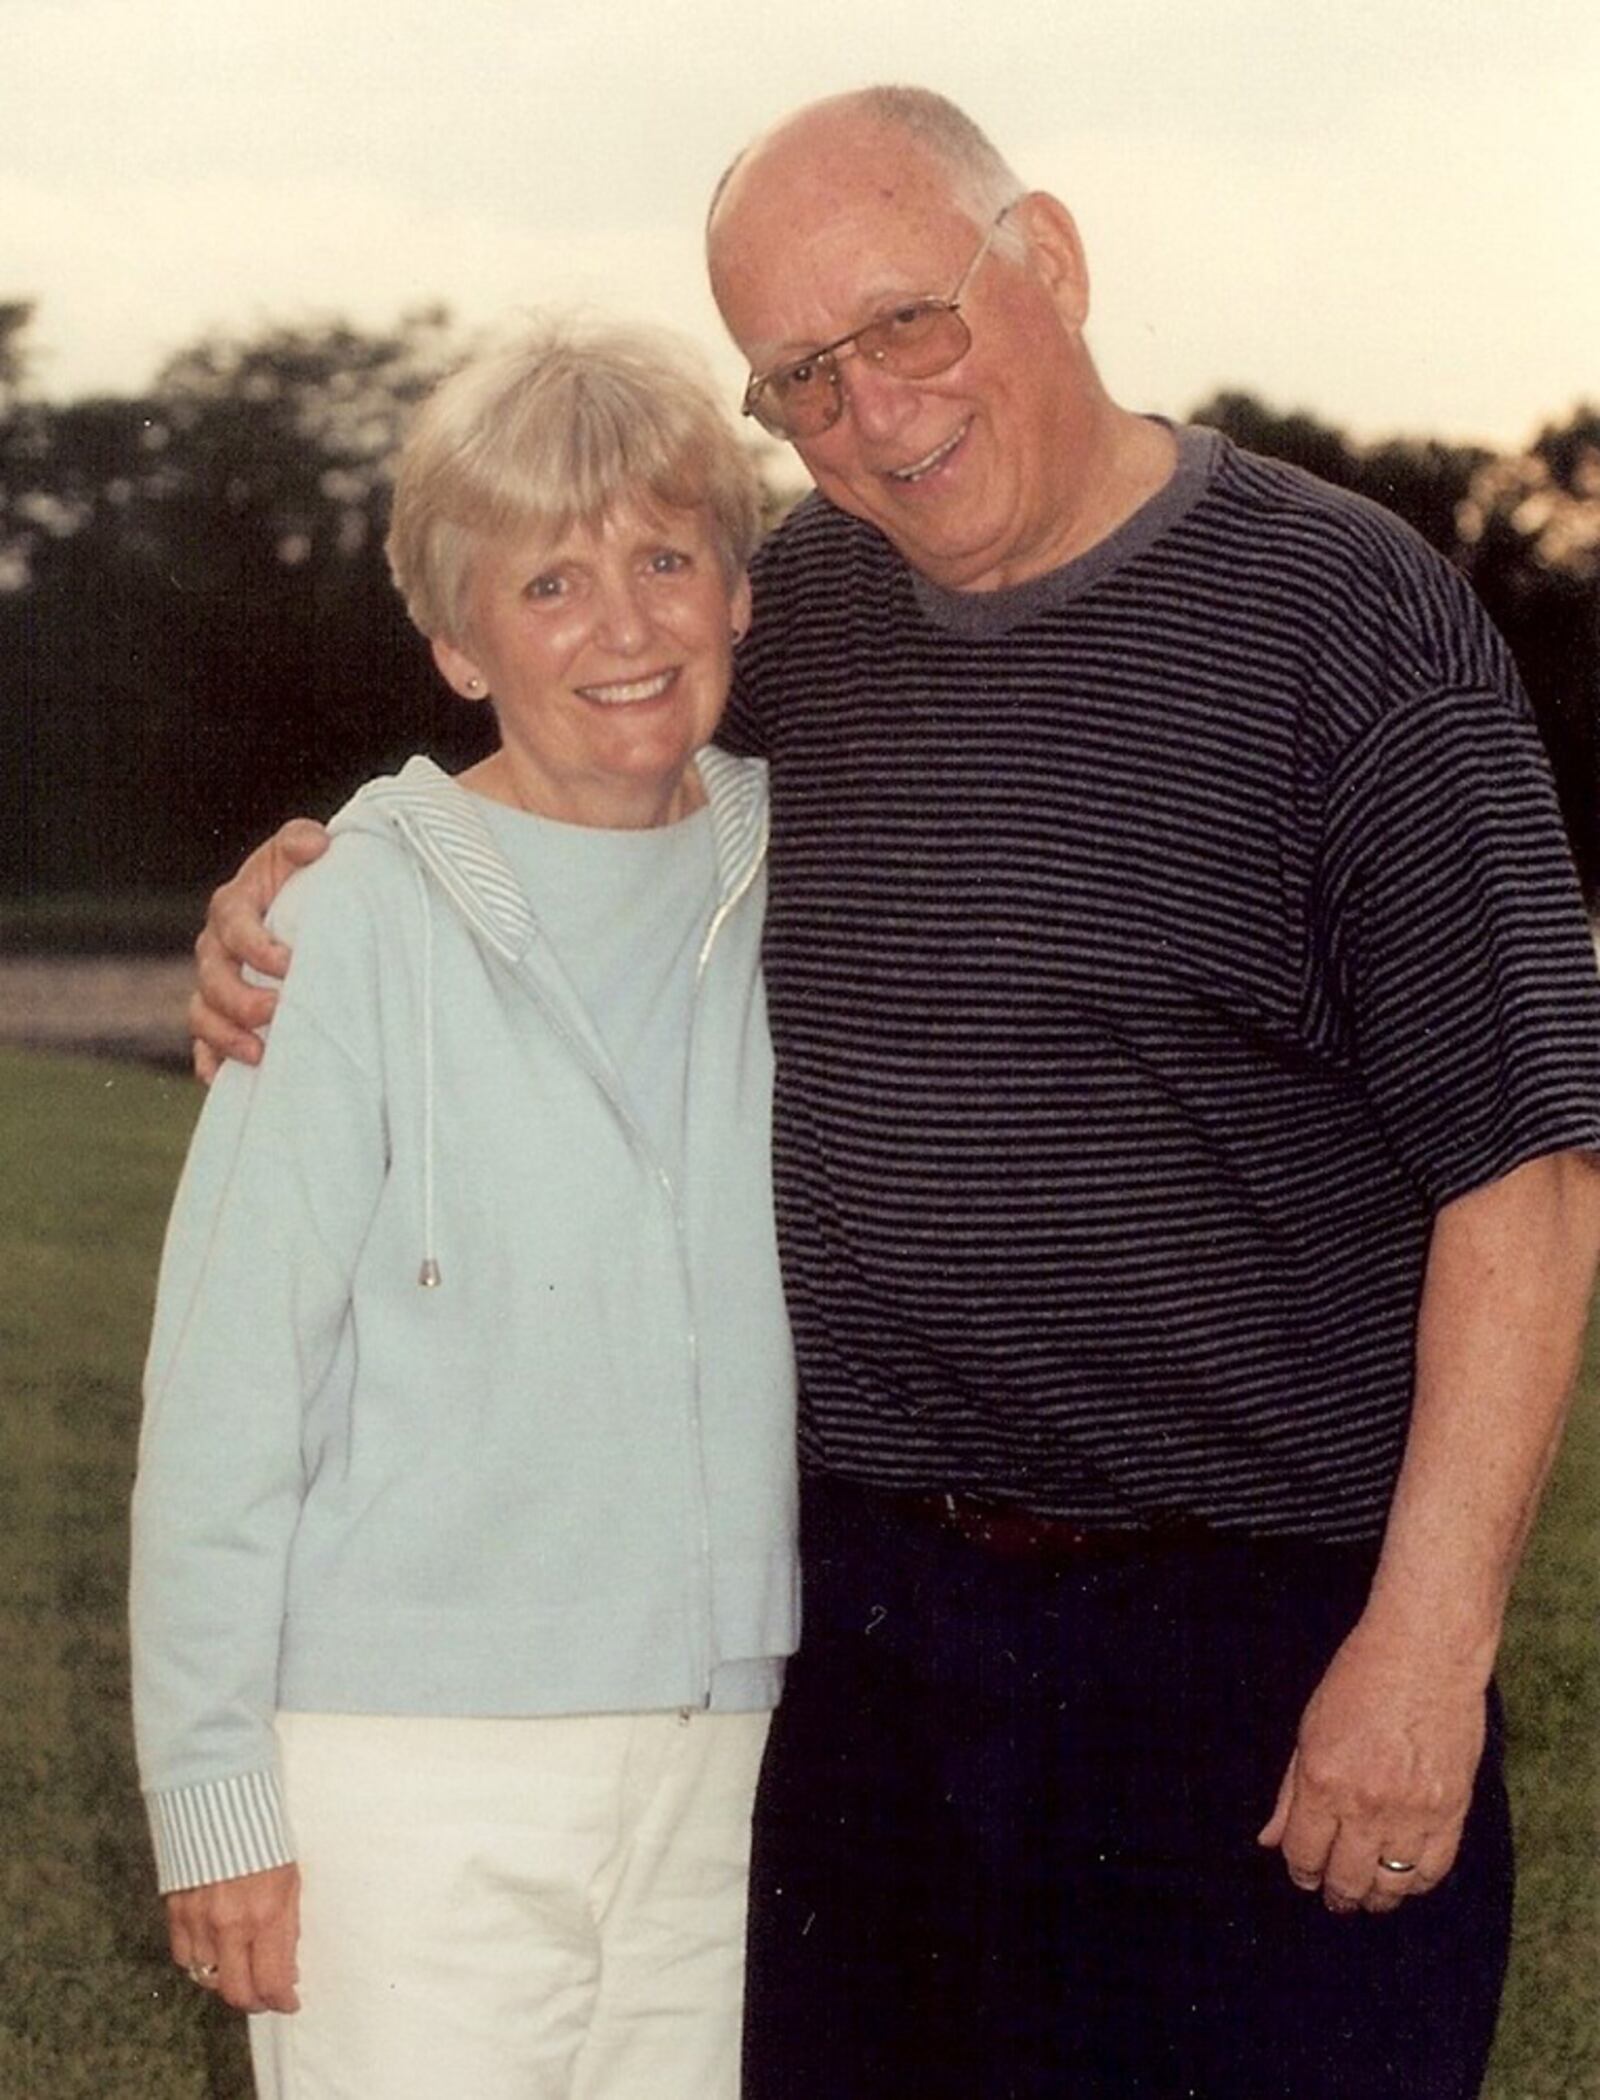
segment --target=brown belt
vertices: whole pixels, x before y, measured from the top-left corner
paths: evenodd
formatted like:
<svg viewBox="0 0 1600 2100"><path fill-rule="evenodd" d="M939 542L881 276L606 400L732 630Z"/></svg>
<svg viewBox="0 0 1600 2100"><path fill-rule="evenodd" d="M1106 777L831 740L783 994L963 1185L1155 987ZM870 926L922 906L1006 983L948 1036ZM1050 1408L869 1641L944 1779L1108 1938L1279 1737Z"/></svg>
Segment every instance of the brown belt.
<svg viewBox="0 0 1600 2100"><path fill-rule="evenodd" d="M1079 1562L1112 1561L1195 1542L1207 1534L1207 1527L1199 1519L1179 1518L1141 1527L1097 1528L1039 1513L1018 1504L955 1493L893 1495L894 1504L920 1520L933 1525L998 1558L1042 1562Z"/></svg>

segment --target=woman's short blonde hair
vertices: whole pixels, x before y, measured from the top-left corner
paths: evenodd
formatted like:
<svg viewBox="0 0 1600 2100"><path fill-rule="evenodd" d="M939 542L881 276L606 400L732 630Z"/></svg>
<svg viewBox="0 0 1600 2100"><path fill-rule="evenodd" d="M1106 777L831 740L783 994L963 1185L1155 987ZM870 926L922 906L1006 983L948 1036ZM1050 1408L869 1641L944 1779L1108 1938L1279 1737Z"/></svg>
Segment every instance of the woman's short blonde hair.
<svg viewBox="0 0 1600 2100"><path fill-rule="evenodd" d="M552 319L463 363L421 403L401 450L386 548L392 575L415 625L425 634L461 643L473 553L485 541L548 535L553 542L575 528L595 528L622 503L651 502L674 508L709 507L720 561L731 589L752 553L760 527L760 488L753 462L715 399L690 348L669 334L641 326L594 325Z"/></svg>

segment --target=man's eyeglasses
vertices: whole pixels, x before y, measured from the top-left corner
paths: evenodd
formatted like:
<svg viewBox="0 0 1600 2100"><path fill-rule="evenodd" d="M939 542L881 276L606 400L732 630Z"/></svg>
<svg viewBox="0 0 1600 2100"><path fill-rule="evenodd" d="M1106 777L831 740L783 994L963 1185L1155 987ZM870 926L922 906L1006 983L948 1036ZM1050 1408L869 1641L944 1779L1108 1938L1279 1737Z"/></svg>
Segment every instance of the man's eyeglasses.
<svg viewBox="0 0 1600 2100"><path fill-rule="evenodd" d="M1011 207L1007 205L995 217L948 298L917 298L859 328L763 374L752 374L742 401L742 413L754 416L772 435L789 440L818 436L836 424L843 409L843 391L838 365L839 353L849 349L896 377L916 380L932 377L956 364L971 346L971 333L960 312L962 298Z"/></svg>

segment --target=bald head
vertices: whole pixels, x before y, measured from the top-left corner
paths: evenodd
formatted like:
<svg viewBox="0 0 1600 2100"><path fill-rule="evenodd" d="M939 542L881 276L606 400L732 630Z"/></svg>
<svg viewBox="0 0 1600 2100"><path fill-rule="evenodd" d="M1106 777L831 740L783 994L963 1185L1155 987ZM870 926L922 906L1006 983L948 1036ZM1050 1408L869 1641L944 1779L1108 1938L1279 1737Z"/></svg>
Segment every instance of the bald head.
<svg viewBox="0 0 1600 2100"><path fill-rule="evenodd" d="M880 85L825 98L783 118L738 155L716 184L707 216L708 251L713 249L724 199L738 196L746 173L778 172L816 153L826 153L840 138L879 137L888 164L907 151L928 161L941 172L951 202L976 224L986 224L1023 191L1023 184L979 126L947 97L914 86Z"/></svg>
<svg viewBox="0 0 1600 2100"><path fill-rule="evenodd" d="M1024 193L1019 179L975 123L946 98L919 88L882 86L829 97L784 117L742 152L719 181L708 215L707 251L712 290L732 334L754 358L744 299L754 264L766 276L775 265L802 296L808 278L829 269L831 248L864 235L880 248L914 230L950 225L986 230ZM1007 219L995 233L995 252L1019 259L1026 246L1021 219ZM777 340L758 326L756 340L763 354ZM865 286L869 296L898 289L886 280Z"/></svg>

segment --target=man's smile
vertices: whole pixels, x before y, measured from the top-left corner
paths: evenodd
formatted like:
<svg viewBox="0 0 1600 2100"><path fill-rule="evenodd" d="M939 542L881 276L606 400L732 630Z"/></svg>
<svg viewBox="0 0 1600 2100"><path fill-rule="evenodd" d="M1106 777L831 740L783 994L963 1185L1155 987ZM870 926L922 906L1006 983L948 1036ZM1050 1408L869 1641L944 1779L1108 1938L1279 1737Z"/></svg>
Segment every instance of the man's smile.
<svg viewBox="0 0 1600 2100"><path fill-rule="evenodd" d="M886 470L886 478L900 485L913 485L923 479L944 463L958 448L970 430L973 418L969 416L957 431L921 459L904 467Z"/></svg>

